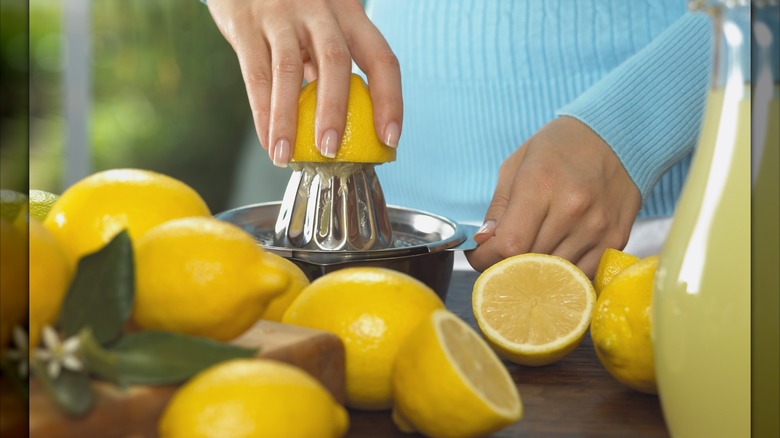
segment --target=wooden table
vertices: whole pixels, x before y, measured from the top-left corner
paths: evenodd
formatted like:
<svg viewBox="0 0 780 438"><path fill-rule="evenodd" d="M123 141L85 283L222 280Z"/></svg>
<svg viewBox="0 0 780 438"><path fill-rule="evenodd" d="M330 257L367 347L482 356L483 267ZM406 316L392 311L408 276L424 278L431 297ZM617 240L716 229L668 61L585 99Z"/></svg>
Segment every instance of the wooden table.
<svg viewBox="0 0 780 438"><path fill-rule="evenodd" d="M623 386L610 376L598 361L589 334L577 349L559 362L542 367L527 367L505 362L510 373L519 390L524 407L524 415L522 419L492 436L501 437L668 437L658 397L640 393ZM393 424L388 411L376 412L350 411L351 426L347 437L411 437L398 431ZM446 302L447 308L476 328L476 324L471 308L471 291L478 274L474 272L454 271Z"/></svg>

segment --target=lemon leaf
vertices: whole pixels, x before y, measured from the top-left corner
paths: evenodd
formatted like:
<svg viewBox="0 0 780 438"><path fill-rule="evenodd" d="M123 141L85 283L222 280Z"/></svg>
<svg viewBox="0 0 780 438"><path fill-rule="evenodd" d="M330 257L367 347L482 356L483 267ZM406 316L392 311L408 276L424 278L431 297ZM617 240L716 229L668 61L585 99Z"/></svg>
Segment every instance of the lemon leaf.
<svg viewBox="0 0 780 438"><path fill-rule="evenodd" d="M129 235L125 229L118 234L106 245L96 252L83 257L79 262L77 271L63 303L59 321L66 337L73 336L86 327L90 327L95 338L102 346L114 340L121 334L122 328L132 312L135 285L133 257L133 251Z"/></svg>
<svg viewBox="0 0 780 438"><path fill-rule="evenodd" d="M234 358L253 357L258 350L238 347L206 338L161 331L146 331L137 333L127 334L109 350L117 355L120 384L129 384L133 383L150 385L178 383L217 363Z"/></svg>
<svg viewBox="0 0 780 438"><path fill-rule="evenodd" d="M51 378L46 370L46 365L40 361L35 360L31 364L31 369L40 382L45 391L49 396L62 411L68 415L79 416L88 412L94 404L94 395L89 376L85 373L72 371L68 369L61 369L60 373L55 379Z"/></svg>

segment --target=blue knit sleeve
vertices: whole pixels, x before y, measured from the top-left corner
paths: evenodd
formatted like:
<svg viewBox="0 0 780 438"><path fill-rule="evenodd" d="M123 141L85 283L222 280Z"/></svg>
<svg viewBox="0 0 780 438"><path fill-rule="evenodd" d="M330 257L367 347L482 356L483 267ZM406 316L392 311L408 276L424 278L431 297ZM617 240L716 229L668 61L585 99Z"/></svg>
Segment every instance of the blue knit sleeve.
<svg viewBox="0 0 780 438"><path fill-rule="evenodd" d="M577 118L596 132L615 152L645 199L663 173L693 150L697 138L705 104L711 69L712 43L712 29L708 14L690 12L682 16L650 43L588 89L573 101L557 111L557 115Z"/></svg>

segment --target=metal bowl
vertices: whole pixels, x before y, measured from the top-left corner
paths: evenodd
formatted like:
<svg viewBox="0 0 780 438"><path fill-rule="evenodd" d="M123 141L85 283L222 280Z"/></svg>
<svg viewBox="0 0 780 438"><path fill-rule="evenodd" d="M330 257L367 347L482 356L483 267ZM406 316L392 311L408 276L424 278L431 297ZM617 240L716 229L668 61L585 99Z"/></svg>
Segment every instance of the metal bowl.
<svg viewBox="0 0 780 438"><path fill-rule="evenodd" d="M394 238L392 247L382 249L361 251L334 251L274 246L275 226L282 202L270 202L244 206L216 214L217 218L235 224L252 235L264 249L295 262L312 281L325 274L345 267L368 266L389 268L411 275L431 287L444 301L448 289L454 261L454 251L475 249L473 237L477 227L457 223L441 216L418 210L394 206L387 207Z"/></svg>

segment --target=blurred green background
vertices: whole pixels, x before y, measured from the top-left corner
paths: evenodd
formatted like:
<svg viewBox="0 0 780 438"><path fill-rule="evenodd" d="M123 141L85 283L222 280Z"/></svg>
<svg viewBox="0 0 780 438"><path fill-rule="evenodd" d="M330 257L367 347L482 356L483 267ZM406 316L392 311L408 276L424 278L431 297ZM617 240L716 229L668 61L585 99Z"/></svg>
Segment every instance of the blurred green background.
<svg viewBox="0 0 780 438"><path fill-rule="evenodd" d="M198 191L214 213L247 203L281 199L290 170L274 168L259 144L251 122L251 114L236 56L216 27L205 5L196 0L141 1L101 0L91 2L87 25L90 44L91 98L88 114L88 156L91 172L112 168L133 167L158 171L182 180ZM66 2L59 0L29 0L29 187L60 193L66 188L64 164L70 150L65 140L66 125L63 110L63 72L67 65L64 54L63 8ZM3 130L3 144L24 143L25 129ZM23 44L3 38L5 57L12 59ZM10 174L2 182L3 188L19 186ZM10 147L3 146L4 161L11 155ZM18 114L20 127L27 114Z"/></svg>

